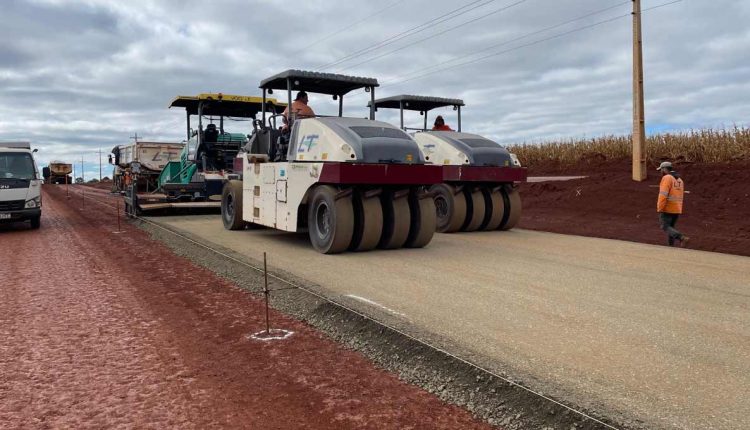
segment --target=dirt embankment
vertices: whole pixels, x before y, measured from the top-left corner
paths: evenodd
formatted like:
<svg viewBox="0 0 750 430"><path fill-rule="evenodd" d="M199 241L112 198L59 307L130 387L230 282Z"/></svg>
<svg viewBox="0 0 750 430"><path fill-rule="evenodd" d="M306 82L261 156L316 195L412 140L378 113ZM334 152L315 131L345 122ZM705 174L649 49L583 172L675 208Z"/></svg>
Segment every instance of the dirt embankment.
<svg viewBox="0 0 750 430"><path fill-rule="evenodd" d="M656 202L661 174L651 169L645 182L632 182L630 160L607 161L601 160L584 160L577 168L564 169L554 164L531 166L529 176L564 175L588 175L585 179L561 182L527 183L521 186L524 208L524 213L520 224L522 228L568 234L615 239L654 244L665 244L666 238L657 223ZM750 161L740 161L729 164L707 164L677 163L676 170L682 175L688 192L685 196L684 211L677 225L678 229L690 237L689 248L710 251L750 256Z"/></svg>

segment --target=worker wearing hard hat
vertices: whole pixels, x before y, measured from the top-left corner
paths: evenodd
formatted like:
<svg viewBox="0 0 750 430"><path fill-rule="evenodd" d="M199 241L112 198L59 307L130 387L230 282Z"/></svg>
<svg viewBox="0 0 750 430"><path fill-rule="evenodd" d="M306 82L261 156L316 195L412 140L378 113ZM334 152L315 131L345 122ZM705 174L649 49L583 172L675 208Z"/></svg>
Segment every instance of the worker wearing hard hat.
<svg viewBox="0 0 750 430"><path fill-rule="evenodd" d="M657 204L657 211L659 214L659 220L661 228L667 233L669 246L674 246L676 240L680 241L680 244L683 248L688 242L689 238L674 228L683 208L684 183L679 174L673 170L672 162L662 162L657 170L663 174L659 188L659 194Z"/></svg>

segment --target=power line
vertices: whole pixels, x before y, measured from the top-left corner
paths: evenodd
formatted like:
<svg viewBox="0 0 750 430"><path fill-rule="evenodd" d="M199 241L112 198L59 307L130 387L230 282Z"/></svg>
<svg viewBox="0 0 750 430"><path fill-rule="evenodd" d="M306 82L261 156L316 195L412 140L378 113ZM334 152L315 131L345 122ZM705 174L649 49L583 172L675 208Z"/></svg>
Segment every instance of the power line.
<svg viewBox="0 0 750 430"><path fill-rule="evenodd" d="M312 47L341 33L354 27L359 24L368 20L403 2L405 0L398 0L371 14L342 28L331 33L323 37L318 39L306 46L301 48L296 51L291 54L293 55L298 54Z"/></svg>
<svg viewBox="0 0 750 430"><path fill-rule="evenodd" d="M631 3L632 0L626 0L621 3L580 16L527 34L478 50L471 53L440 62L427 67L421 68L417 72L413 72L403 75L402 78L406 78L412 75L415 75L437 67L463 59L472 57L480 53L492 50L527 38L539 34L558 28L562 27L589 17L603 13ZM394 81L400 78L390 80Z"/></svg>
<svg viewBox="0 0 750 430"><path fill-rule="evenodd" d="M475 0L469 3L414 27L408 29L402 32L382 40L374 44L344 56L330 63L324 65L317 68L317 70L321 70L326 69L373 51L396 42L412 35L417 34L429 28L430 25L439 24L448 20L453 19L464 14L493 2L497 0ZM461 12L462 9L468 9ZM480 4L473 6L478 3Z"/></svg>
<svg viewBox="0 0 750 430"><path fill-rule="evenodd" d="M512 48L483 56L476 59L464 62L426 73L409 78L390 83L387 85L398 85L437 73L479 62L489 58L536 45L550 40L557 39L575 33L579 32L608 23L627 17L631 16L632 12L626 14L620 15L588 25L580 27L561 33L525 44ZM683 0L676 0L648 8L642 10L642 13L681 2Z"/></svg>
<svg viewBox="0 0 750 430"><path fill-rule="evenodd" d="M421 39L387 52L350 66L344 68L337 71L337 73L359 66L395 53L414 45L418 44L461 27L489 17L498 13L503 12L527 1L528 0L519 0L512 4L506 5L491 12L481 16L462 23Z"/></svg>

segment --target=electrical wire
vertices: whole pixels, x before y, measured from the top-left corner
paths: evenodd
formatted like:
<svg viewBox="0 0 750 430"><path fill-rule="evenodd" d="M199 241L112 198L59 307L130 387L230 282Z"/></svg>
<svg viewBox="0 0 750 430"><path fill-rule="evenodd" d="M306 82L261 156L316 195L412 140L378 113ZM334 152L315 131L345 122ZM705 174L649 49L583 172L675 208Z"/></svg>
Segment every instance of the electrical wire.
<svg viewBox="0 0 750 430"><path fill-rule="evenodd" d="M316 40L308 45L305 46L292 53L291 55L296 55L316 45L337 35L354 27L359 24L368 20L374 17L399 4L404 2L404 0L398 0L371 14L342 28L331 33L323 37Z"/></svg>
<svg viewBox="0 0 750 430"><path fill-rule="evenodd" d="M359 50L346 55L332 62L326 64L317 68L318 71L330 68L349 60L363 55L394 43L407 37L417 34L430 28L429 26L439 24L457 17L493 2L497 0L475 0L463 6L462 6L419 25L415 26L395 35L391 36L365 48ZM467 10L461 11L463 9Z"/></svg>
<svg viewBox="0 0 750 430"><path fill-rule="evenodd" d="M514 3L506 5L491 12L449 28L434 34L418 40L393 50L387 52L350 66L344 68L337 71L337 73L359 66L395 53L412 46L439 36L464 26L492 16L505 11L521 4L529 0L519 0Z"/></svg>
<svg viewBox="0 0 750 430"><path fill-rule="evenodd" d="M483 56L476 59L460 63L405 79L393 81L388 81L387 86L398 85L438 73L467 65L476 63L496 56L537 45L541 43L556 39L615 21L632 15L632 12L626 14L620 15L588 25L580 27L561 33L508 49ZM676 0L641 10L641 13L668 6L683 1L681 0ZM381 87L386 86L385 82Z"/></svg>
<svg viewBox="0 0 750 430"><path fill-rule="evenodd" d="M514 38L464 55L419 69L419 71L408 73L398 78L392 79L391 81L408 78L412 75L420 74L437 67L463 59L472 57L480 53L492 50L527 38L533 36L579 21L583 19L603 13L631 3L633 0L625 0L625 1L609 7L592 12L586 14L557 24L529 33ZM384 84L388 82L387 80Z"/></svg>

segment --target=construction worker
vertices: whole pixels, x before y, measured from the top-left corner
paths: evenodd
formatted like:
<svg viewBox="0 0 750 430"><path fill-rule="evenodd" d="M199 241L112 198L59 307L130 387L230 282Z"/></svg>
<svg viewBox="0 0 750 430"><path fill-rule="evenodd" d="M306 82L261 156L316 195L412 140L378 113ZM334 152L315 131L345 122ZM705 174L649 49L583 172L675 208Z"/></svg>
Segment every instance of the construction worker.
<svg viewBox="0 0 750 430"><path fill-rule="evenodd" d="M433 128L431 129L434 131L453 131L449 126L445 124L444 118L440 115L436 117Z"/></svg>
<svg viewBox="0 0 750 430"><path fill-rule="evenodd" d="M660 183L657 205L657 211L659 214L659 220L661 228L667 233L669 246L674 246L675 240L679 240L682 247L687 245L689 238L674 228L682 211L683 205L684 183L679 174L673 170L672 162L662 162L657 170L661 172L663 176Z"/></svg>
<svg viewBox="0 0 750 430"><path fill-rule="evenodd" d="M291 108L295 119L304 118L315 117L315 113L308 105L308 94L304 91L299 91L295 99L292 103ZM289 118L289 106L283 111L285 122L287 122Z"/></svg>

